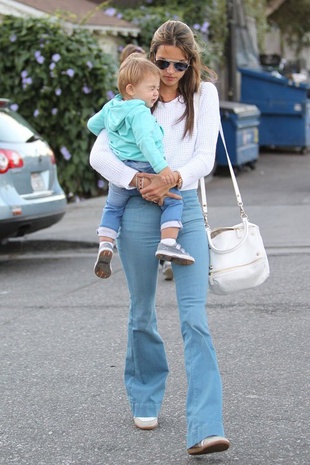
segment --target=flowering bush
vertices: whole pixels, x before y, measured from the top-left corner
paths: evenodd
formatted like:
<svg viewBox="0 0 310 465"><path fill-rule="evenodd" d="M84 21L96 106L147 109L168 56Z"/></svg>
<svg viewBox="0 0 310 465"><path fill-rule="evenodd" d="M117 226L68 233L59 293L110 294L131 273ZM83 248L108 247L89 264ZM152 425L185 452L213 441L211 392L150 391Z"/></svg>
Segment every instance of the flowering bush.
<svg viewBox="0 0 310 465"><path fill-rule="evenodd" d="M116 64L110 55L104 53L92 35L83 29L76 29L70 34L66 33L59 22L47 19L29 18L19 18L6 16L1 24L0 53L1 97L10 98L14 108L22 114L52 146L56 157L60 182L68 196L81 196L85 197L97 195L106 184L89 166L89 153L95 138L91 135L86 126L88 118L101 108L103 104L113 96L116 91Z"/></svg>
<svg viewBox="0 0 310 465"><path fill-rule="evenodd" d="M237 2L225 0L169 0L146 0L132 1L118 0L113 2L116 7L107 9L104 13L119 17L132 22L140 27L141 31L139 43L143 48L148 49L155 30L164 22L169 19L177 19L183 21L193 29L203 52L204 63L219 73L225 63L225 56L228 52L227 48L228 30L229 25L227 17L228 10ZM256 22L258 45L262 51L268 26L265 13L268 0L242 0L242 4L245 10L245 14L254 18ZM309 0L300 0L298 6L306 11L305 3L309 4ZM285 4L294 3L294 0L287 0ZM299 32L305 32L300 27ZM306 19L310 16L304 15ZM299 17L303 15L299 12Z"/></svg>
<svg viewBox="0 0 310 465"><path fill-rule="evenodd" d="M114 16L121 17L126 20L131 22L139 27L141 31L139 39L139 44L147 51L149 47L154 33L157 28L167 20L172 19L183 21L189 25L194 30L197 40L201 47L203 58L205 63L212 68L217 69L223 64L225 43L227 38L228 30L226 24L226 0L210 0L189 2L186 0L170 0L168 7L167 2L159 1L145 0L143 5L137 4L135 8L108 8L104 13Z"/></svg>

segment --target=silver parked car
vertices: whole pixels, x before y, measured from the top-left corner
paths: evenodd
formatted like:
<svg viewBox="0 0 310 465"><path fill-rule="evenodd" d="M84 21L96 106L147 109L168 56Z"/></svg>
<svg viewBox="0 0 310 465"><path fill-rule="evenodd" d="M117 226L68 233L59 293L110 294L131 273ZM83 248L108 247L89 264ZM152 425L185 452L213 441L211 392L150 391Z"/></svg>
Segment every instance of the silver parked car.
<svg viewBox="0 0 310 465"><path fill-rule="evenodd" d="M57 169L53 152L48 144L27 122L21 115L11 109L10 100L0 98L0 241L5 238L22 236L50 226L59 221L65 213L66 207L66 197L58 182Z"/></svg>

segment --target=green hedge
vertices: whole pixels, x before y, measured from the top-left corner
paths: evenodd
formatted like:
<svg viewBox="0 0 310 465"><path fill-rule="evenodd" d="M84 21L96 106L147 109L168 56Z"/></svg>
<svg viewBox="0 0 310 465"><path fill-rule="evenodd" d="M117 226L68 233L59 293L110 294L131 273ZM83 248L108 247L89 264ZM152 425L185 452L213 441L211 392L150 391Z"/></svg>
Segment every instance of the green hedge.
<svg viewBox="0 0 310 465"><path fill-rule="evenodd" d="M104 53L95 39L90 33L82 29L74 29L70 35L64 30L60 22L51 19L21 18L6 16L0 26L0 53L1 97L10 99L20 114L24 116L51 145L57 160L59 180L68 197L77 196L87 197L96 195L106 187L104 181L89 167L89 153L95 138L87 131L86 122L115 92L117 65L110 55Z"/></svg>

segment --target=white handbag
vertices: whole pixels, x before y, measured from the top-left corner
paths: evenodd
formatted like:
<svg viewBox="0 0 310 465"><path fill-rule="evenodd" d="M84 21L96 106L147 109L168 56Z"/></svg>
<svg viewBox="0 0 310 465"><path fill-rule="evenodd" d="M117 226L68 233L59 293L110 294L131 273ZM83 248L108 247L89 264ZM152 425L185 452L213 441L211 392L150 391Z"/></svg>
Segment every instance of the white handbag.
<svg viewBox="0 0 310 465"><path fill-rule="evenodd" d="M220 124L220 132L227 158L229 170L230 172L242 222L234 226L211 229L208 222L208 215L205 182L204 178L200 178L201 199L207 237L208 237L210 254L209 277L209 287L210 291L216 294L228 294L252 288L262 284L268 277L270 272L268 259L258 225L249 222L248 216L245 212L241 196L233 168L227 150L222 127Z"/></svg>

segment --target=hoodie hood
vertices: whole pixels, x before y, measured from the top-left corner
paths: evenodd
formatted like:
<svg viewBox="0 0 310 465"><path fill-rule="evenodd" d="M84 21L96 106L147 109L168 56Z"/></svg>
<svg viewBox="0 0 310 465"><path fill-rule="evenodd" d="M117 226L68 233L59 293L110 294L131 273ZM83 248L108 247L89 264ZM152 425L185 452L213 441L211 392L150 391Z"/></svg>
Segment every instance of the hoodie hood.
<svg viewBox="0 0 310 465"><path fill-rule="evenodd" d="M125 124L125 120L129 115L133 109L135 109L139 106L145 107L145 102L141 100L137 99L129 100L123 100L121 95L119 94L105 105L103 109L104 124L106 129L116 132Z"/></svg>

